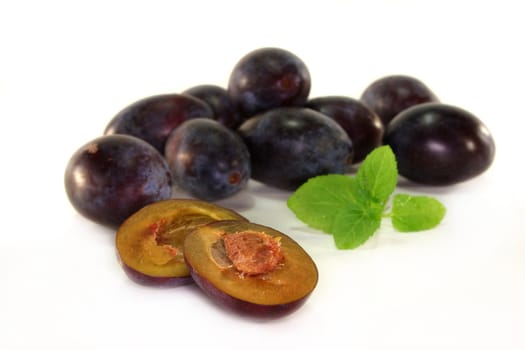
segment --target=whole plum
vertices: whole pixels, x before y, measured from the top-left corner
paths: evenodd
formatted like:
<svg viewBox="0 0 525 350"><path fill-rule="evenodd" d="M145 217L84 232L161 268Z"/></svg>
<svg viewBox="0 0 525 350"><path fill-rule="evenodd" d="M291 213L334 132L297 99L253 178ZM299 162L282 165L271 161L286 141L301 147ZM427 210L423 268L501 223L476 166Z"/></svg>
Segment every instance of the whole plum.
<svg viewBox="0 0 525 350"><path fill-rule="evenodd" d="M170 198L172 193L170 172L166 162L160 153L152 146L143 140L127 135L107 135L95 139L78 149L69 160L64 176L66 192L71 203L78 212L89 219L106 226L116 227L137 210L150 203Z"/></svg>
<svg viewBox="0 0 525 350"><path fill-rule="evenodd" d="M188 95L176 94L166 94L147 97L133 103L122 110L109 122L104 132L105 135L116 134L125 134L137 137L153 145L161 154L164 150L165 143L171 131L187 120L197 118L213 118L213 111L204 101Z"/></svg>
<svg viewBox="0 0 525 350"><path fill-rule="evenodd" d="M370 152L375 148L382 145L382 141L384 129L379 117L359 100L343 96L326 96L311 99L306 103L306 107L314 109L335 120L347 133L353 143L354 149L354 154L353 163L361 162L366 156Z"/></svg>
<svg viewBox="0 0 525 350"><path fill-rule="evenodd" d="M242 121L241 117L234 107L226 89L220 86L207 84L209 85L198 85L183 91L183 93L198 98L208 104L211 108L214 115L213 119L231 129L236 129Z"/></svg>
<svg viewBox="0 0 525 350"><path fill-rule="evenodd" d="M254 115L259 112L282 106L299 106L306 102L310 89L311 83L310 74L304 62L291 52L278 48L269 47L255 50L247 54L236 64L231 73L228 85L228 93L236 109L246 118Z"/></svg>
<svg viewBox="0 0 525 350"><path fill-rule="evenodd" d="M379 116L385 128L395 116L402 111L412 106L423 103L430 102L439 102L435 94L420 80L410 76L404 75L390 75L378 79L370 84L362 93L360 100Z"/></svg>
<svg viewBox="0 0 525 350"><path fill-rule="evenodd" d="M342 127L335 121L321 113L308 108L290 107L281 107L260 114L245 121L239 129L239 133L247 145L251 155L252 178L268 185L285 190L294 190L310 178L319 175L334 173L344 173L348 171L353 157L353 149L352 142Z"/></svg>
<svg viewBox="0 0 525 350"><path fill-rule="evenodd" d="M397 159L399 173L409 180L428 185L449 185L470 179L482 173L492 164L495 153L495 142L487 127L476 116L465 110L454 106L438 103L425 103L410 108L402 112L392 120L385 133L385 143L390 145Z"/></svg>
<svg viewBox="0 0 525 350"><path fill-rule="evenodd" d="M214 120L206 119L194 119L182 123L169 137L166 143L165 154L175 184L185 191L200 199L212 201L222 199L230 196L245 188L251 174L249 150L237 133Z"/></svg>

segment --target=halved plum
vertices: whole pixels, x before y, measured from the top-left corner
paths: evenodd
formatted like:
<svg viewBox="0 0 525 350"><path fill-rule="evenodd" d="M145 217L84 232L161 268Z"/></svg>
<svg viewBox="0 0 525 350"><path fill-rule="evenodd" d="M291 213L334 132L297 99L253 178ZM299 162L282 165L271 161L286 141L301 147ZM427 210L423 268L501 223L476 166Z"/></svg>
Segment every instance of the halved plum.
<svg viewBox="0 0 525 350"><path fill-rule="evenodd" d="M144 207L129 217L119 228L116 235L116 246L119 259L124 270L130 279L138 283L146 285L164 285L175 286L191 282L191 276L184 260L183 243L186 235L196 227L218 220L231 220L248 221L243 216L232 210L203 201L191 199L171 199L157 202Z"/></svg>
<svg viewBox="0 0 525 350"><path fill-rule="evenodd" d="M272 228L249 222L235 221L221 221L200 226L187 235L184 244L184 255L192 277L197 284L205 293L222 306L239 313L246 315L265 318L281 317L289 314L303 305L316 286L318 279L318 270L313 260L299 244L288 236Z"/></svg>

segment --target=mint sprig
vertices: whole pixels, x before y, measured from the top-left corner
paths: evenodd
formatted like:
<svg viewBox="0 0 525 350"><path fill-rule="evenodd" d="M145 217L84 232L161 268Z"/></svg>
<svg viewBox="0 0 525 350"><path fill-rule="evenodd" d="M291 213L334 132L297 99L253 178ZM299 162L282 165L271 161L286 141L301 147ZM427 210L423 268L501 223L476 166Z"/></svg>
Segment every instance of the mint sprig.
<svg viewBox="0 0 525 350"><path fill-rule="evenodd" d="M426 196L414 196L407 194L394 194L391 212L386 212L389 201L396 187L398 175L395 156L389 146L381 146L372 151L361 164L355 177L334 174L318 176L310 179L293 193L289 198L287 204L299 219L311 227L333 235L335 244L338 249L354 249L366 242L380 227L382 220L387 217L391 218L394 229L400 232L413 232L430 229L438 225L445 215L445 207L436 199Z"/></svg>

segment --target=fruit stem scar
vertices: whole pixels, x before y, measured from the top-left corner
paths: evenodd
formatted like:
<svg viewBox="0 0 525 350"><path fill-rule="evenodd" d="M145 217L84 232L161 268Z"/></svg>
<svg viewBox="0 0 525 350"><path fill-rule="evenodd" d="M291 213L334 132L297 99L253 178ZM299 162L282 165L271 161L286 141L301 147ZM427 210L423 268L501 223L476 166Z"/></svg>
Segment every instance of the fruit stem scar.
<svg viewBox="0 0 525 350"><path fill-rule="evenodd" d="M251 231L242 231L240 232L225 234L222 238L226 254L231 261L235 269L243 275L253 276L270 272L277 268L284 258L279 237L273 237L263 232Z"/></svg>

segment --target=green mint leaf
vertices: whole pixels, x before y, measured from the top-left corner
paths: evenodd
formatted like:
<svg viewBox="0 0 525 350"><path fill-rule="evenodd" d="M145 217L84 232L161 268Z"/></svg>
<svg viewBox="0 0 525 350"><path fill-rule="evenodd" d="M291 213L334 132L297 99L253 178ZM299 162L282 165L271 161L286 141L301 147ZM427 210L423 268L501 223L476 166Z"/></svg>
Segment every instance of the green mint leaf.
<svg viewBox="0 0 525 350"><path fill-rule="evenodd" d="M338 249L354 249L365 243L379 228L382 220L382 207L375 205L371 205L364 203L355 205L351 205L340 210L335 217L333 225L333 233L335 244Z"/></svg>
<svg viewBox="0 0 525 350"><path fill-rule="evenodd" d="M396 187L398 177L396 160L394 154L389 146L381 146L372 151L361 164L355 177L337 174L323 175L312 178L296 190L288 199L287 204L290 210L302 221L312 227L333 235L337 249L354 249L366 242L380 227L385 206ZM402 232L420 231L432 228L439 224L445 215L445 208L440 202L433 198L424 196L413 196L405 194L396 194L393 200L392 210L389 214L395 229Z"/></svg>
<svg viewBox="0 0 525 350"><path fill-rule="evenodd" d="M355 202L357 197L359 196L355 179L349 176L332 174L319 176L309 179L306 183L301 186L288 198L287 205L301 221L312 227L323 231L327 233L332 233L332 227L335 216L341 208Z"/></svg>
<svg viewBox="0 0 525 350"><path fill-rule="evenodd" d="M385 204L396 187L398 174L395 156L390 146L386 145L377 148L370 152L360 166L356 175L356 179L358 184L371 198L379 203Z"/></svg>
<svg viewBox="0 0 525 350"><path fill-rule="evenodd" d="M392 222L395 229L401 232L413 232L425 230L433 228L439 224L445 215L446 209L437 199L425 196L413 196L406 194L398 194L394 196L392 207Z"/></svg>

